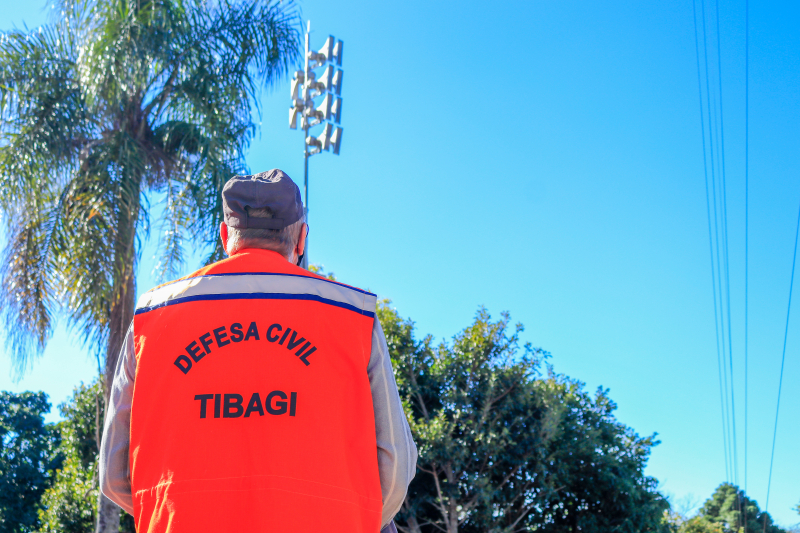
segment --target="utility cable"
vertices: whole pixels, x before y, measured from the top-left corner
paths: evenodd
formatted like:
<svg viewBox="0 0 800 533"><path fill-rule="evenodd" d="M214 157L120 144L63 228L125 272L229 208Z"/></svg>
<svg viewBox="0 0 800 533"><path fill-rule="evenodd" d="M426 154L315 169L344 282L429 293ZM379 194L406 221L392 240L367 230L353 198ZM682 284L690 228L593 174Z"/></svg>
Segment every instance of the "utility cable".
<svg viewBox="0 0 800 533"><path fill-rule="evenodd" d="M724 415L726 423L727 461L731 464L727 481L733 481L733 445L731 435L731 418L730 397L728 387L729 380L728 375L728 366L726 360L727 345L726 341L724 284L723 280L725 271L723 267L725 257L724 248L720 235L723 231L719 228L723 226L724 216L721 203L722 189L721 179L719 173L720 168L719 153L719 122L716 112L716 105L710 109L715 135L711 137L710 142L716 141L717 145L716 153L712 150L712 159L716 155L716 172L712 161L711 176L716 260L716 279L719 308L719 327L721 342L721 362L724 397Z"/></svg>
<svg viewBox="0 0 800 533"><path fill-rule="evenodd" d="M715 112L717 108L716 104L712 106L712 94L710 86L710 76L708 52L708 30L706 24L706 9L705 0L701 0L701 6L703 29L703 39L707 113L709 124L709 155L713 212L713 239L716 262L715 283L718 297L715 301L715 306L719 304L719 324L716 328L721 342L721 356L718 352L718 364L722 369L723 410L725 443L726 479L730 481L733 475L730 413L727 365L725 361L726 346L725 335L725 311L722 282L722 259L720 255L720 214L718 210L718 198L717 187L718 175L720 166L718 160L720 151L715 149L715 142L719 144L719 121Z"/></svg>
<svg viewBox="0 0 800 533"><path fill-rule="evenodd" d="M711 183L711 191L713 210L713 231L714 251L716 255L715 289L718 296L714 303L719 306L719 325L715 327L721 343L721 355L718 351L718 364L721 368L721 388L723 396L723 416L725 421L726 463L726 480L731 481L733 477L732 453L730 409L728 386L728 376L727 365L725 361L726 347L725 322L725 309L723 291L723 276L722 261L724 257L724 251L721 257L720 233L721 217L718 207L718 198L722 195L717 193L718 183L719 160L715 170L714 159L715 161L714 140L719 141L718 122L716 114L716 105L712 106L708 69L708 65L706 61L706 73L707 99L709 118L709 132ZM718 149L715 157L720 157ZM712 133L717 133L716 137Z"/></svg>
<svg viewBox="0 0 800 533"><path fill-rule="evenodd" d="M723 448L725 461L726 477L728 477L728 450L723 391L722 368L720 350L720 340L717 301L716 278L712 227L708 169L709 167L705 128L704 108L699 40L699 32L697 20L697 0L693 0L693 6L697 68L701 126L701 135L703 151L703 165L707 206L707 218L709 237L709 247L711 263L712 285L712 291L714 304L715 338L717 348L718 366L723 437ZM709 116L709 130L710 128L710 114Z"/></svg>
<svg viewBox="0 0 800 533"><path fill-rule="evenodd" d="M775 420L768 481L767 493L765 505L765 514L768 508L771 484L771 479L773 467L775 446L777 430L780 401L784 368L786 347L787 345L789 321L792 297L794 275L795 271L797 253L798 235L800 235L800 211L799 209L793 256L789 293L785 330L779 379L778 395L777 399Z"/></svg>
<svg viewBox="0 0 800 533"><path fill-rule="evenodd" d="M710 81L706 19L706 8L705 1L701 0L704 62L709 143L709 163L711 182L711 194L713 210L713 237L712 268L716 268L711 281L715 286L715 320L719 319L719 324L715 324L715 330L719 338L717 342L721 344L721 355L718 347L718 365L721 370L720 384L722 397L723 427L725 448L726 480L731 480L730 455L730 426L727 384L727 368L724 361L724 355L726 351L724 328L724 308L722 304L721 267L719 244L719 218L717 208L717 194L715 157L715 128L718 123L714 112L716 105L712 106L712 95L710 87Z"/></svg>
<svg viewBox="0 0 800 533"><path fill-rule="evenodd" d="M747 495L748 435L748 304L749 258L749 0L745 0L745 255L744 334L744 465L744 494ZM743 512L745 528L747 523L747 506L745 501ZM740 497L740 515L742 513Z"/></svg>
<svg viewBox="0 0 800 533"><path fill-rule="evenodd" d="M734 482L738 485L738 457L736 431L736 417L732 349L732 343L730 297L730 282L727 221L727 202L725 162L724 127L724 114L722 84L721 44L719 14L719 0L715 0L717 44L719 107L719 137L721 145L719 151L720 165L722 221L723 249L728 335L728 349L730 380L730 426L732 433L732 461Z"/></svg>
<svg viewBox="0 0 800 533"><path fill-rule="evenodd" d="M745 295L744 334L744 466L744 489L747 493L748 438L748 318L749 246L749 0L745 0L745 108ZM746 505L745 507L745 524L746 522Z"/></svg>

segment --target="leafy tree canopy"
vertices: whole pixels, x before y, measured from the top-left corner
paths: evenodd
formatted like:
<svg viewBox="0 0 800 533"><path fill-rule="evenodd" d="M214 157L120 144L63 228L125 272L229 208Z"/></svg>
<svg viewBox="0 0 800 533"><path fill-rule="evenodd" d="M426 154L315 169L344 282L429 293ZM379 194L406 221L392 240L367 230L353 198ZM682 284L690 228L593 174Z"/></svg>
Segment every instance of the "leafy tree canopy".
<svg viewBox="0 0 800 533"><path fill-rule="evenodd" d="M689 519L680 525L678 529L678 533L725 533L722 525L702 516L696 516Z"/></svg>
<svg viewBox="0 0 800 533"><path fill-rule="evenodd" d="M747 497L745 493L735 485L728 483L722 483L711 496L695 514L690 517L673 510L667 513L665 518L671 529L677 533L764 533L792 533L796 530L787 531L775 525L770 515L760 510L758 504L753 500Z"/></svg>
<svg viewBox="0 0 800 533"><path fill-rule="evenodd" d="M137 242L150 232L148 192L167 196L161 228L162 271L171 276L181 265L182 239L189 235L194 242L214 243L211 260L222 256L216 233L222 217L220 191L227 179L245 169L244 152L254 132L252 113L260 88L282 77L298 55L298 15L292 1L246 0L57 0L50 23L35 30L0 32L0 206L9 239L1 269L0 303L8 337L20 368L24 368L34 343L41 350L50 334L54 312L64 310L71 323L80 327L100 353L110 334L108 365L113 371L117 351L132 315Z"/></svg>
<svg viewBox="0 0 800 533"><path fill-rule="evenodd" d="M53 452L59 435L44 423L44 415L51 410L46 393L25 392L18 394L2 391L0 395L0 533L21 533L33 531L38 527L37 511L40 498L50 483L53 469L60 463L60 458Z"/></svg>
<svg viewBox="0 0 800 533"><path fill-rule="evenodd" d="M97 463L99 431L103 425L102 396L100 382L96 381L87 385L81 384L74 389L72 397L58 407L63 420L56 425L61 438L57 452L63 457L63 464L55 474L53 483L43 494L39 514L41 525L40 532L67 533L85 533L93 530L97 512L98 497L98 480ZM133 520L130 515L124 514L120 531L134 532Z"/></svg>
<svg viewBox="0 0 800 533"><path fill-rule="evenodd" d="M775 525L769 513L762 512L756 502L746 496L744 492L735 485L727 483L722 483L700 509L699 516L711 523L720 526L724 533L764 533L786 533L783 529Z"/></svg>
<svg viewBox="0 0 800 533"><path fill-rule="evenodd" d="M378 311L393 361L398 386L420 454L417 473L398 519L400 530L414 533L447 532L585 531L595 533L614 531L633 533L669 530L662 517L669 504L656 490L656 481L642 474L651 447L657 443L652 437L641 438L613 417L615 406L603 389L593 397L584 392L582 383L549 372L545 378L540 372L548 353L520 342L521 325L511 328L508 314L494 322L485 310L479 311L472 325L454 337L452 342L433 346L431 337L416 341L412 322L403 319L384 301Z"/></svg>

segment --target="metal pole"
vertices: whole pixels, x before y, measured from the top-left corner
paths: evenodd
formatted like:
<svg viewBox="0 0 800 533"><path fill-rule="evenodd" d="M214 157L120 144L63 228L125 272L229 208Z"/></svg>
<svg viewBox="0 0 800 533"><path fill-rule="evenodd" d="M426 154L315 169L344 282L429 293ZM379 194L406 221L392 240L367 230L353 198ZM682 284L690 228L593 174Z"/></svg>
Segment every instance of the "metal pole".
<svg viewBox="0 0 800 533"><path fill-rule="evenodd" d="M304 150L304 188L305 196L304 215L305 213L306 225L308 222L308 163L309 157L307 144ZM306 235L304 254L301 264L301 267L308 270L309 244L308 239L308 235ZM306 127L303 134L308 137L308 127ZM304 145L305 143L305 137L304 139Z"/></svg>
<svg viewBox="0 0 800 533"><path fill-rule="evenodd" d="M305 127L303 128L304 160L304 184L305 202L304 211L307 224L308 222L308 201L309 197L308 168L309 152L306 140L309 133L309 129L308 120L303 120ZM307 31L305 37L305 68L304 89L303 94L304 100L307 93L306 89L309 84L309 62L310 38L310 19L307 23ZM306 239L304 257L300 266L308 271L309 244L307 236Z"/></svg>

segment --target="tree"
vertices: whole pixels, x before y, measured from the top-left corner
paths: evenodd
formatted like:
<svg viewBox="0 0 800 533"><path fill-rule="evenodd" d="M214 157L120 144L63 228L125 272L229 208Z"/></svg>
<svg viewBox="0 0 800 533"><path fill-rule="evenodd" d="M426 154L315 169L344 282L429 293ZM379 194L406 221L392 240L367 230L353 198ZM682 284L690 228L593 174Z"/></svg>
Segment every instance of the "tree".
<svg viewBox="0 0 800 533"><path fill-rule="evenodd" d="M182 240L188 236L195 242L215 243L222 215L220 192L227 178L244 170L243 154L255 130L251 110L261 88L275 82L297 58L299 47L298 15L291 1L235 0L60 0L51 23L33 31L11 30L0 35L0 210L5 216L9 238L1 268L0 301L7 336L20 371L24 371L36 350L42 351L51 332L55 313L61 312L96 350L107 396L120 347L133 316L137 246L150 230L148 194L166 196L162 231L163 273L172 275L182 262ZM117 531L117 508L102 498L98 515L97 531ZM208 261L220 258L223 251L217 242Z"/></svg>
<svg viewBox="0 0 800 533"><path fill-rule="evenodd" d="M68 456L65 460L61 468L57 471L54 484L43 495L39 512L39 518L41 525L40 532L67 533L87 533L93 530L97 506L97 486L92 471L86 472L75 456Z"/></svg>
<svg viewBox="0 0 800 533"><path fill-rule="evenodd" d="M53 484L43 494L39 516L41 524L40 532L77 533L85 533L91 530L96 518L98 498L98 483L97 460L99 436L98 432L102 425L102 394L100 380L88 385L81 384L74 389L72 397L58 408L63 419L56 426L61 437L58 452L64 460L62 466L57 470Z"/></svg>
<svg viewBox="0 0 800 533"><path fill-rule="evenodd" d="M404 323L384 305L379 311L396 365L400 391L411 411L409 421L418 442L420 456L418 477L425 480L412 488L413 498L407 499L402 515L409 531L421 531L433 525L451 533L485 521L484 514L500 501L519 523L530 510L529 503L502 497L510 483L518 480L518 469L540 452L544 435L538 431L545 413L526 386L538 366L540 352L525 346L517 361L520 327L513 334L507 335L508 316L493 324L484 310L480 312L474 324L455 338L452 347L444 344L433 350L430 337L418 345L413 342L410 323Z"/></svg>
<svg viewBox="0 0 800 533"><path fill-rule="evenodd" d="M97 509L98 478L97 474L98 430L102 425L102 394L100 380L76 387L71 398L58 407L63 421L56 424L44 424L43 416L50 408L46 394L28 392L17 395L4 392L0 395L0 441L4 444L0 456L0 532L32 532L85 533L92 530ZM134 530L132 518L127 513L121 531L130 532Z"/></svg>
<svg viewBox="0 0 800 533"><path fill-rule="evenodd" d="M686 517L686 513L670 512L668 518L672 531L679 533L761 533L765 531L769 533L790 533L779 527L775 526L770 515L760 510L757 503L746 496L746 494L735 485L723 482L715 491L694 516Z"/></svg>
<svg viewBox="0 0 800 533"><path fill-rule="evenodd" d="M773 533L785 533L785 530L775 525L769 513L762 512L757 503L746 496L744 492L735 485L727 483L722 483L700 509L698 516L709 523L719 526L724 533Z"/></svg>
<svg viewBox="0 0 800 533"><path fill-rule="evenodd" d="M17 394L1 391L0 396L0 533L19 533L35 531L38 526L37 512L40 498L52 479L52 471L61 461L53 452L59 436L51 426L45 424L43 417L51 408L45 393L24 392Z"/></svg>
<svg viewBox="0 0 800 533"><path fill-rule="evenodd" d="M659 443L654 436L641 438L631 429L615 419L616 404L609 398L607 390L598 389L593 397L586 393L581 382L554 374L551 369L548 379L538 380L538 389L557 424L553 438L548 441L542 470L548 491L542 504L542 512L532 518L530 525L544 532L579 531L599 533L609 531L635 533L668 531L662 517L670 505L657 490L657 479L644 475L644 469L652 447Z"/></svg>
<svg viewBox="0 0 800 533"><path fill-rule="evenodd" d="M395 368L395 376L420 453L418 472L398 517L399 527L404 532L426 533L435 531L508 533L535 529L543 531L631 532L668 531L662 515L669 505L656 490L656 482L642 473L654 438L642 438L612 417L615 406L601 389L593 399L582 390L582 384L551 372L544 379L539 372L548 353L520 343L521 324L511 330L508 314L494 323L484 309L479 311L473 324L447 342L433 349L431 337L415 341L412 322L404 320L384 301L378 311Z"/></svg>
<svg viewBox="0 0 800 533"><path fill-rule="evenodd" d="M701 516L695 516L684 522L678 530L681 533L725 533L721 525Z"/></svg>

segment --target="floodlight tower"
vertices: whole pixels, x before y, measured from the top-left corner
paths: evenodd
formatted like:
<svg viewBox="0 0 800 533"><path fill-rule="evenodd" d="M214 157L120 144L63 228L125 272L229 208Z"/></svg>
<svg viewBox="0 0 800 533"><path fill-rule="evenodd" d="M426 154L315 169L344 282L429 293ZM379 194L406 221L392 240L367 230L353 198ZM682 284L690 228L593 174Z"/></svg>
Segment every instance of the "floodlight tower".
<svg viewBox="0 0 800 533"><path fill-rule="evenodd" d="M304 197L306 220L308 220L309 183L308 178L308 161L311 156L326 151L333 151L334 155L339 155L343 130L340 126L342 105L341 91L343 72L340 67L342 63L343 42L329 35L321 49L314 51L310 48L310 21L308 21L305 37L305 68L295 72L291 85L290 129L297 129L297 121L300 117L300 126L304 134ZM308 269L308 241L306 241L306 251L301 267ZM322 125L322 130L312 136L309 129ZM314 69L322 69L319 75ZM315 102L315 98L322 98L319 102Z"/></svg>

